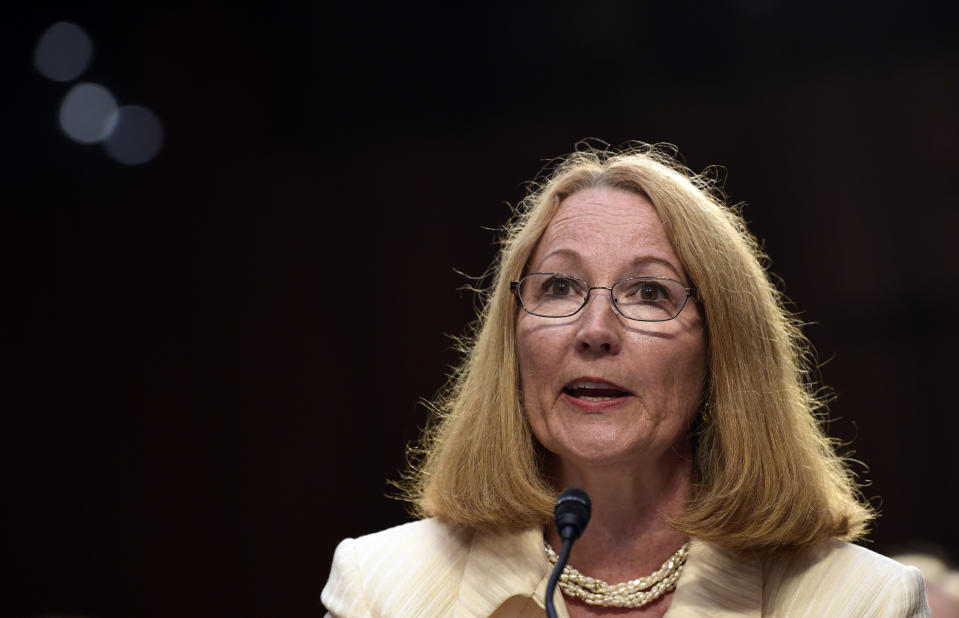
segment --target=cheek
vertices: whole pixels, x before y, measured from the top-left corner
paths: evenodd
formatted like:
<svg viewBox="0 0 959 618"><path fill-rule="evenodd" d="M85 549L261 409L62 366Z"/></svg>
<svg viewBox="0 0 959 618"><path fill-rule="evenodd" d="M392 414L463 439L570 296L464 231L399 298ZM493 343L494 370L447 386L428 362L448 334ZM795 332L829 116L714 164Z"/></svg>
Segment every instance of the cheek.
<svg viewBox="0 0 959 618"><path fill-rule="evenodd" d="M523 390L524 400L528 399L528 389L530 385L534 383L533 377L538 371L534 361L536 355L534 352L532 343L529 338L519 335L517 342L517 354L521 385Z"/></svg>
<svg viewBox="0 0 959 618"><path fill-rule="evenodd" d="M556 364L555 346L551 345L550 339L541 332L524 328L523 321L519 320L517 326L517 354L522 392L521 394L527 414L531 412L535 415L542 404L542 400L553 381L550 371Z"/></svg>
<svg viewBox="0 0 959 618"><path fill-rule="evenodd" d="M701 335L680 338L676 340L648 339L635 343L634 368L646 405L663 417L695 413L703 399L706 379L706 363L705 346Z"/></svg>
<svg viewBox="0 0 959 618"><path fill-rule="evenodd" d="M707 357L707 352L706 335L701 326L691 346L692 350L688 364L690 374L699 380L701 387L705 388L706 378L708 372L707 367L708 362Z"/></svg>
<svg viewBox="0 0 959 618"><path fill-rule="evenodd" d="M682 399L679 403L690 408L695 412L699 407L705 395L707 369L706 368L706 358L705 345L701 336L689 342L683 353L676 357L671 370L675 391Z"/></svg>
<svg viewBox="0 0 959 618"><path fill-rule="evenodd" d="M694 378L701 378L705 373L705 348L701 336L696 337L688 337L677 349L673 351L672 366L671 372L675 374L677 378L688 380Z"/></svg>

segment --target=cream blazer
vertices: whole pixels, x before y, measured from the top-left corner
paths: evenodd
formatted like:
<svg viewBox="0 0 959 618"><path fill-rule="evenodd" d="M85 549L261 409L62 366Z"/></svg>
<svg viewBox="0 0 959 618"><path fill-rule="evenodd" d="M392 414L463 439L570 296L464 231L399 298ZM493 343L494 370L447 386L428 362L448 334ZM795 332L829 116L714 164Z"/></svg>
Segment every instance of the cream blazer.
<svg viewBox="0 0 959 618"><path fill-rule="evenodd" d="M330 577L322 593L322 603L334 618L385 617L453 617L542 618L545 614L545 591L550 570L543 548L542 530L534 529L519 533L481 534L429 518L340 543L335 552ZM667 614L667 618L714 617L875 617L929 616L922 577L917 570L855 545L832 540L811 551L778 558L742 557L707 543L694 540ZM558 616L569 618L566 607L558 590L555 602Z"/></svg>

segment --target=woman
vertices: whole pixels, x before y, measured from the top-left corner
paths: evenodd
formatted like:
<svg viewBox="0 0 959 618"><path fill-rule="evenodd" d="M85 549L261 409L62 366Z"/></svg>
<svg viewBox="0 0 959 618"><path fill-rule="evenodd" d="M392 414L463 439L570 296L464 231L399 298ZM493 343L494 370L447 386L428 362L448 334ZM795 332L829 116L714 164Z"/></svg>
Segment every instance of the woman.
<svg viewBox="0 0 959 618"><path fill-rule="evenodd" d="M486 302L465 359L440 402L406 486L422 520L340 544L322 600L333 616L542 616L551 547L561 545L551 514L559 490L581 486L592 497L592 520L572 550L563 591L554 597L560 616L900 616L927 615L919 572L846 542L862 537L872 516L816 419L822 404L808 375L807 343L762 266L764 257L738 214L724 204L707 180L690 174L661 149L646 146L615 153L593 151L570 154L521 204L507 231ZM584 576L612 584L636 580L628 591L607 589L568 570L573 567Z"/></svg>

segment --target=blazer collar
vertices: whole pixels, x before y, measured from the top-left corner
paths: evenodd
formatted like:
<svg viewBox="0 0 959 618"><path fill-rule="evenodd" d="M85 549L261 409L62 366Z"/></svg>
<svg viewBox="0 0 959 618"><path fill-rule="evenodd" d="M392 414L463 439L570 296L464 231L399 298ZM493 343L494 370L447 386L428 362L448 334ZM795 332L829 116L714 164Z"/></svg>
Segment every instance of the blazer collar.
<svg viewBox="0 0 959 618"><path fill-rule="evenodd" d="M761 617L763 589L763 575L762 564L758 557L738 555L706 542L693 539L683 572L678 581L669 611L664 615L668 618L689 618L707 615L715 617Z"/></svg>
<svg viewBox="0 0 959 618"><path fill-rule="evenodd" d="M544 551L542 530L537 528L515 533L478 533L474 535L472 545L464 569L457 601L453 615L457 617L488 617L511 597L521 597L534 600L541 613L545 605L544 597L547 581L551 570ZM558 602L557 612L566 615L565 605L561 610Z"/></svg>

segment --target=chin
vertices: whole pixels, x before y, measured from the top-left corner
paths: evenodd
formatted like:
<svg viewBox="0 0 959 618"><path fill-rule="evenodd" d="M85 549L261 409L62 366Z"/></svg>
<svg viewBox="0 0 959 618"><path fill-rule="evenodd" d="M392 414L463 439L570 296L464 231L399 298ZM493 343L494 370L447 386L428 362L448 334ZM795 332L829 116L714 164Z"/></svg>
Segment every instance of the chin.
<svg viewBox="0 0 959 618"><path fill-rule="evenodd" d="M591 436L584 432L577 439L564 441L555 445L555 448L548 448L559 460L580 465L603 466L625 463L638 460L643 447L633 444L624 444L621 438L614 436Z"/></svg>
<svg viewBox="0 0 959 618"><path fill-rule="evenodd" d="M688 457L688 438L684 435L673 436L655 435L651 432L644 434L635 431L635 426L629 428L633 432L627 432L622 428L613 427L579 426L560 435L551 435L548 442L540 442L558 461L579 466L599 467L641 465L645 467L665 465L664 458L673 458L686 452Z"/></svg>

